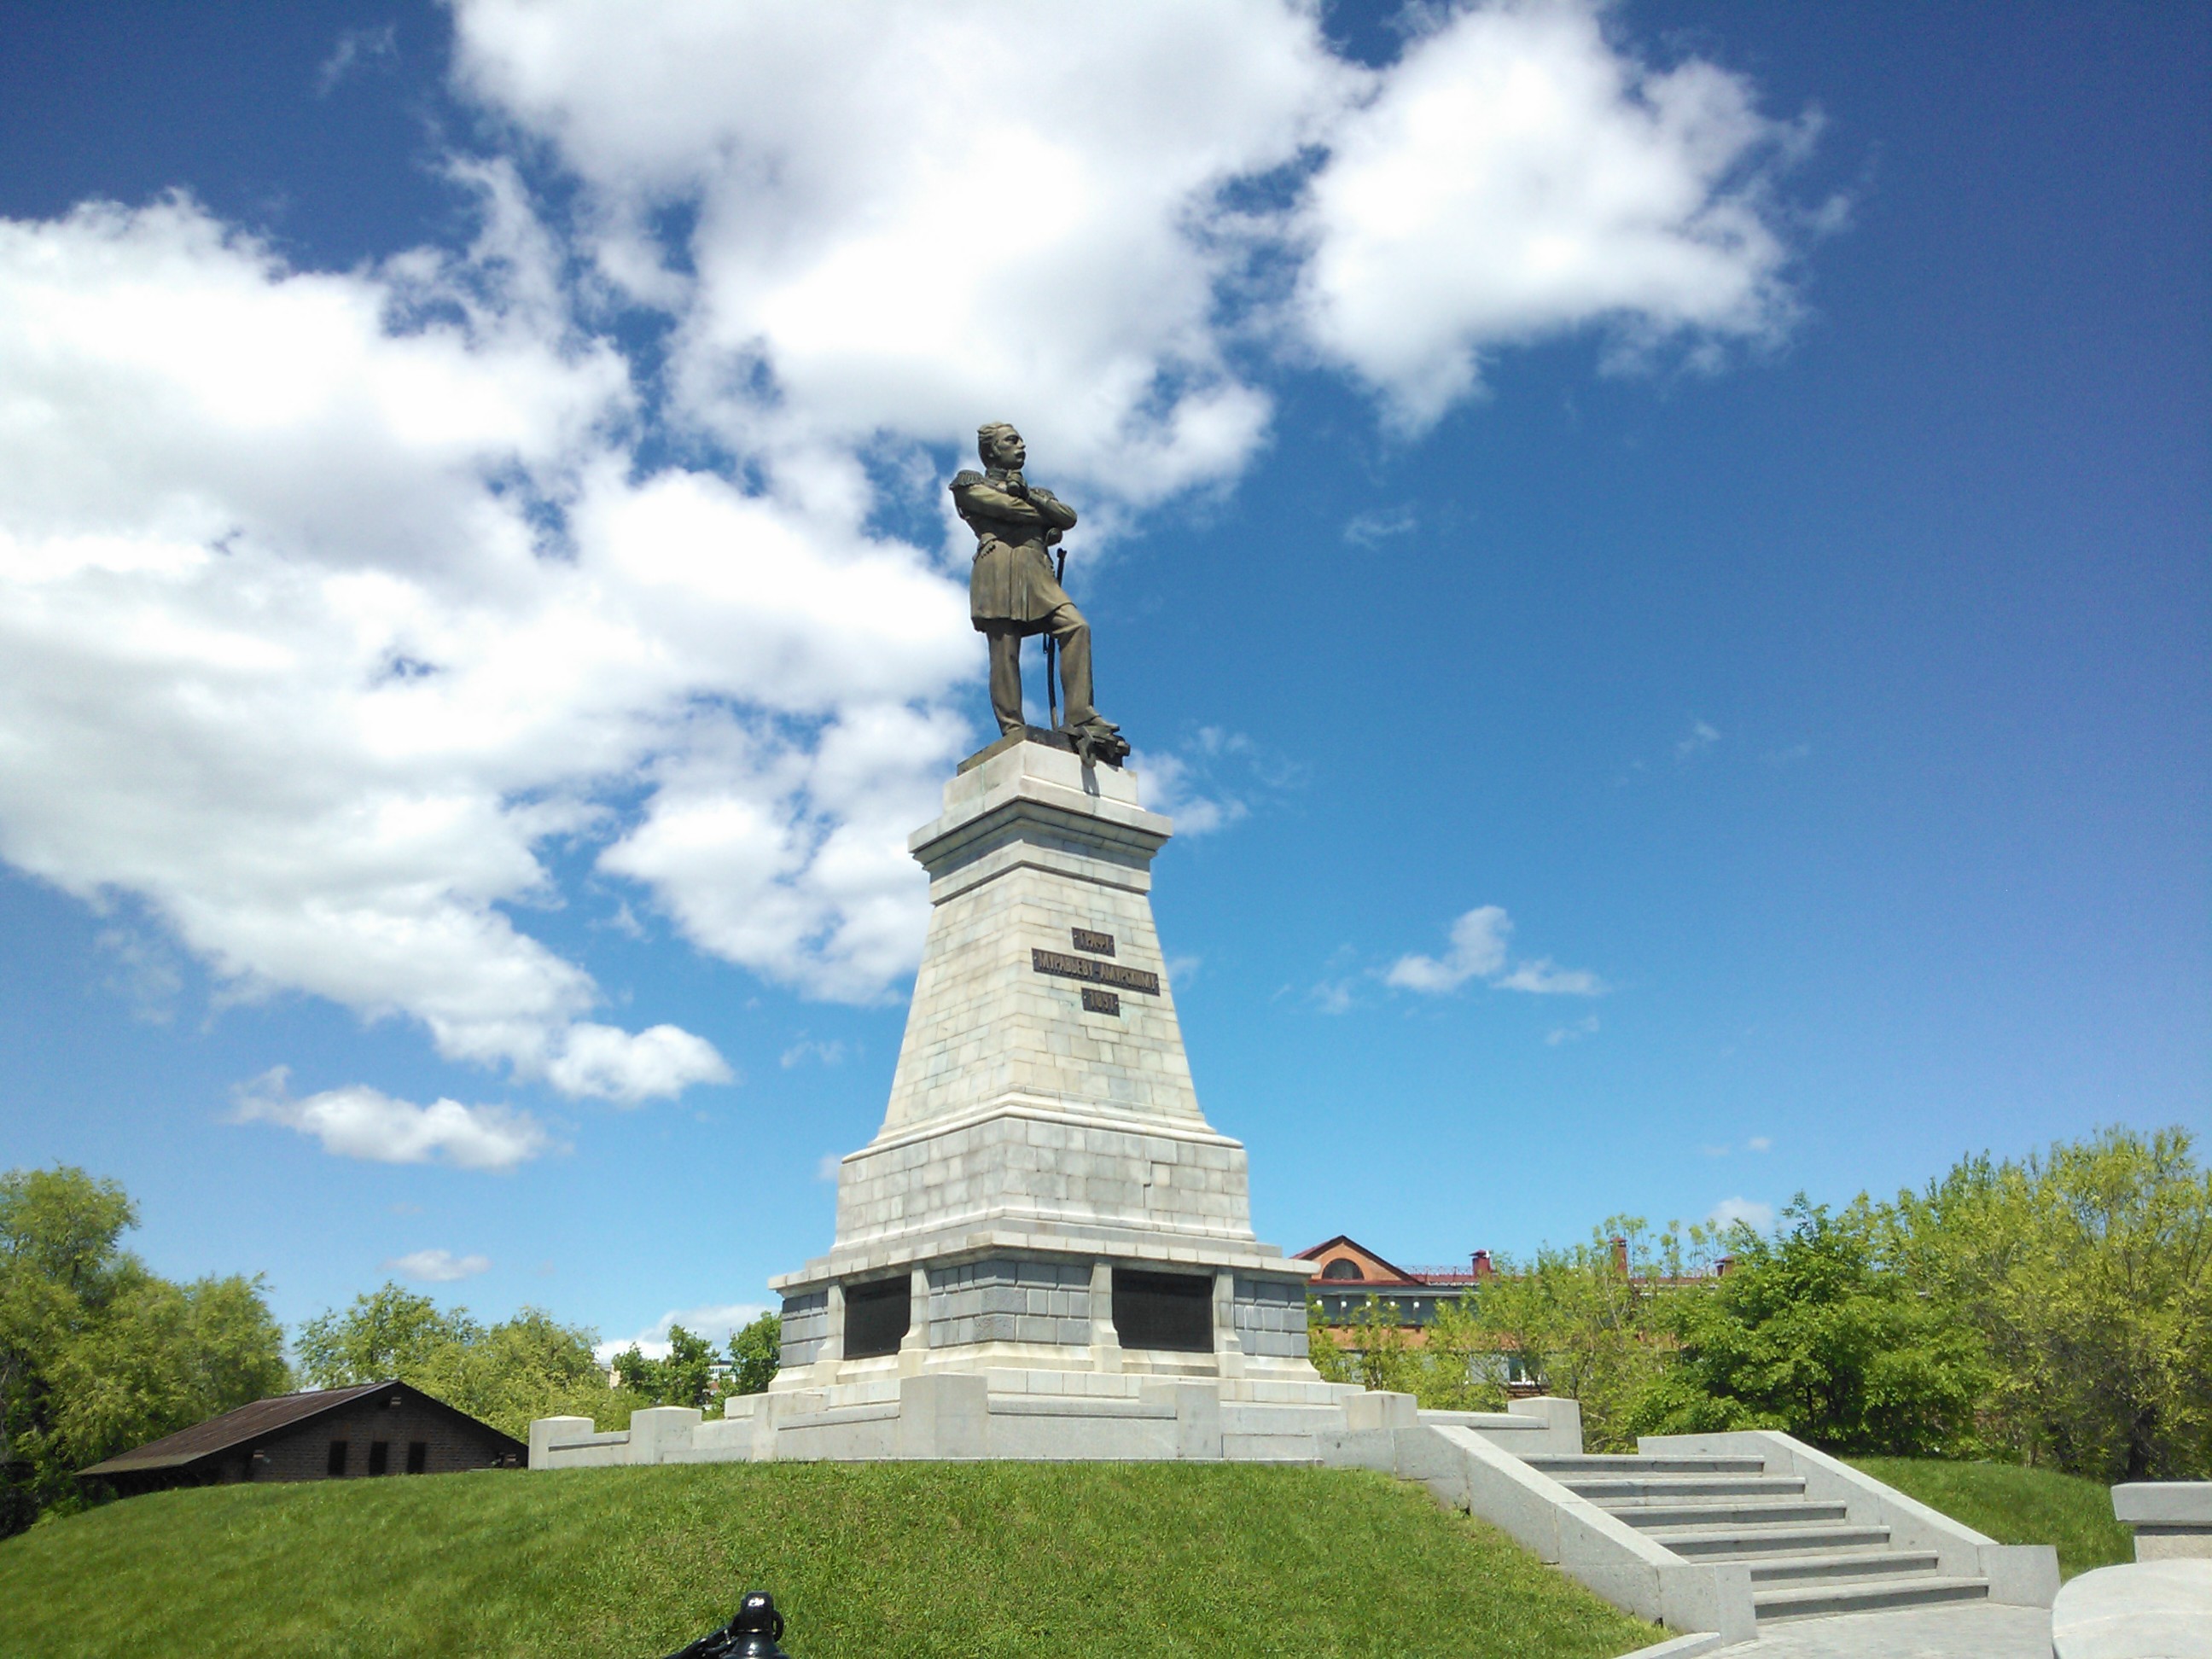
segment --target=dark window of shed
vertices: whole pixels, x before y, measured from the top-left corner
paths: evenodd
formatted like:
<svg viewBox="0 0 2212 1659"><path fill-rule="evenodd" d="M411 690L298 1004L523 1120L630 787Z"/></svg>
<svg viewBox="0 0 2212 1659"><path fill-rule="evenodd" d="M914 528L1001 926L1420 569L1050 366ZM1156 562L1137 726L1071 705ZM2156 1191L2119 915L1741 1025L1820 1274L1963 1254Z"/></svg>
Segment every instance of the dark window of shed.
<svg viewBox="0 0 2212 1659"><path fill-rule="evenodd" d="M1321 1276L1324 1280L1357 1280L1364 1279L1364 1272L1356 1261L1349 1258L1340 1257L1328 1262L1322 1270Z"/></svg>
<svg viewBox="0 0 2212 1659"><path fill-rule="evenodd" d="M1125 1348L1208 1353L1213 1350L1212 1282L1209 1277L1152 1273L1117 1268L1114 1271L1112 1305L1113 1318L1121 1346Z"/></svg>
<svg viewBox="0 0 2212 1659"><path fill-rule="evenodd" d="M896 1354L909 1328L911 1293L909 1278L902 1277L845 1287L844 1297L844 1358L854 1358Z"/></svg>
<svg viewBox="0 0 2212 1659"><path fill-rule="evenodd" d="M347 1474L349 1442L341 1439L330 1442L326 1468L327 1476L336 1478Z"/></svg>
<svg viewBox="0 0 2212 1659"><path fill-rule="evenodd" d="M427 1466L428 1444L422 1442L409 1442L406 1462L406 1472L410 1474L418 1474L425 1472Z"/></svg>
<svg viewBox="0 0 2212 1659"><path fill-rule="evenodd" d="M389 1443L380 1439L371 1442L369 1449L368 1474L373 1476L383 1475L387 1471Z"/></svg>

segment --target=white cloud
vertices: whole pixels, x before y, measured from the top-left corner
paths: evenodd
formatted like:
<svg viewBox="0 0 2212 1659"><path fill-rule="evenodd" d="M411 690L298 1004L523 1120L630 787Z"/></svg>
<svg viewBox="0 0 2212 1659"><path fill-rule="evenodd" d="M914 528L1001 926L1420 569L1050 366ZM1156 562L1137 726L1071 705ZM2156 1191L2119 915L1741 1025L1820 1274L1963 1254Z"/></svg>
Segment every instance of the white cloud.
<svg viewBox="0 0 2212 1659"><path fill-rule="evenodd" d="M1773 338L1793 314L1771 176L1810 136L1759 115L1750 86L1697 58L1656 70L1604 37L1599 8L1577 3L1454 8L1380 74L1353 67L1328 50L1316 9L1291 0L1151 0L1009 12L984 0L858 3L825 12L681 0L642 9L612 0L462 0L455 16L464 83L555 149L586 185L594 257L617 289L678 319L673 368L686 410L744 447L896 435L967 447L978 418L1015 418L1042 463L1137 503L1236 471L1263 435L1271 402L1225 348L1257 320L1242 301L1267 270L1296 282L1279 344L1319 350L1382 390L1402 420L1423 423L1473 388L1482 349L1597 321L1628 349L1669 337ZM670 203L697 205L682 246L657 240L647 226ZM1281 188L1237 197L1224 188L1265 177ZM975 258L980 216L996 253Z"/></svg>
<svg viewBox="0 0 2212 1659"><path fill-rule="evenodd" d="M458 1256L449 1250L441 1248L421 1249L383 1262L384 1270L397 1272L404 1279L416 1282L441 1283L453 1282L483 1273L493 1265L489 1258L479 1254Z"/></svg>
<svg viewBox="0 0 2212 1659"><path fill-rule="evenodd" d="M780 1064L783 1069L791 1069L811 1061L827 1066L835 1066L842 1063L848 1051L842 1039L827 1040L802 1039L784 1050L780 1058Z"/></svg>
<svg viewBox="0 0 2212 1659"><path fill-rule="evenodd" d="M1545 1041L1548 1046L1559 1046L1581 1040L1597 1032L1600 1028L1599 1016L1591 1014L1569 1024L1553 1029L1546 1036Z"/></svg>
<svg viewBox="0 0 2212 1659"><path fill-rule="evenodd" d="M605 866L645 883L695 941L828 994L868 995L915 958L926 900L900 840L933 804L935 775L965 740L959 720L906 704L944 693L971 654L961 594L914 549L867 540L853 523L692 473L629 480L599 434L629 398L620 360L526 312L543 300L536 277L501 275L542 256L496 178L485 184L492 228L473 264L409 256L382 275L301 276L182 202L0 228L0 830L5 857L82 898L133 892L240 997L300 988L363 1012L421 1018L444 1053L627 1103L728 1075L708 1044L669 1025L632 1035L585 1018L599 994L588 975L522 932L501 906L555 898L536 848L548 836L597 831L605 784L662 781ZM438 300L471 319L398 331L394 313ZM772 722L832 717L809 748ZM564 516L563 544L548 549L532 520ZM756 712L748 726L701 699L730 699Z"/></svg>
<svg viewBox="0 0 2212 1659"><path fill-rule="evenodd" d="M968 728L952 714L882 703L856 706L821 732L811 754L726 718L696 722L684 749L653 766L658 788L637 826L601 856L601 869L647 884L686 937L709 951L817 995L867 1001L917 961L927 922L927 889L903 845L907 832L938 812L942 781L969 740Z"/></svg>
<svg viewBox="0 0 2212 1659"><path fill-rule="evenodd" d="M1617 356L1679 335L1706 348L1726 338L1773 339L1795 311L1782 275L1789 254L1769 204L1773 173L1811 135L1760 116L1747 83L1698 59L1656 70L1606 39L1600 6L1528 3L1451 8L1331 135L1332 151L1297 218L1312 255L1298 282L1300 321L1322 350L1381 390L1401 424L1419 428L1476 387L1484 350L1602 320L1613 330Z"/></svg>
<svg viewBox="0 0 2212 1659"><path fill-rule="evenodd" d="M1507 961L1507 939L1511 926L1508 914L1499 906L1482 906L1462 915L1451 927L1449 952L1441 959L1413 953L1401 957L1387 971L1386 981L1393 986L1431 994L1447 993L1474 977L1486 978L1504 971Z"/></svg>
<svg viewBox="0 0 2212 1659"><path fill-rule="evenodd" d="M602 1024L585 1023L568 1027L558 1054L545 1066L546 1079L565 1094L604 1097L623 1105L635 1105L651 1097L677 1095L693 1084L732 1081L734 1074L714 1048L701 1038L665 1023L635 1034Z"/></svg>
<svg viewBox="0 0 2212 1659"><path fill-rule="evenodd" d="M1722 735L1717 729L1703 720L1693 720L1690 732L1674 744L1674 752L1679 761L1689 759L1719 742Z"/></svg>
<svg viewBox="0 0 2212 1659"><path fill-rule="evenodd" d="M315 81L319 96L327 96L347 75L369 65L388 67L398 61L397 26L388 23L379 27L350 28L342 32L330 56L319 67Z"/></svg>
<svg viewBox="0 0 2212 1659"><path fill-rule="evenodd" d="M665 1358L670 1352L670 1332L677 1324L716 1347L726 1344L730 1335L769 1310L763 1304L708 1304L670 1311L632 1337L601 1341L594 1352L602 1364L606 1364L635 1344L647 1358Z"/></svg>
<svg viewBox="0 0 2212 1659"><path fill-rule="evenodd" d="M1041 465L1146 501L1238 469L1265 428L1269 400L1229 367L1213 319L1218 289L1242 257L1237 222L1214 200L1224 183L1288 162L1338 109L1358 76L1329 54L1306 8L1274 0L1151 0L1016 12L980 1L809 9L676 0L643 9L616 0L469 0L455 11L461 74L469 87L555 146L589 187L599 268L626 291L679 317L674 370L685 409L745 447L896 434L969 447L979 420L1011 417L1023 426ZM675 200L699 204L687 248L661 246L644 229L653 208Z"/></svg>
<svg viewBox="0 0 2212 1659"><path fill-rule="evenodd" d="M1714 1207L1708 1218L1709 1224L1717 1227L1729 1228L1739 1223L1761 1231L1771 1225L1776 1213L1771 1205L1737 1196L1724 1199Z"/></svg>
<svg viewBox="0 0 2212 1659"><path fill-rule="evenodd" d="M558 1148L543 1127L527 1113L497 1105L470 1106L443 1097L425 1107L394 1098L367 1086L340 1088L294 1100L286 1091L286 1073L279 1066L238 1092L233 1122L270 1122L313 1136L332 1155L385 1163L409 1164L438 1162L465 1169L501 1172Z"/></svg>
<svg viewBox="0 0 2212 1659"><path fill-rule="evenodd" d="M1789 136L1756 115L1744 84L1696 61L1654 74L1574 4L1454 11L1380 73L1339 60L1301 0L1139 0L1109 9L860 3L825 12L700 0L458 0L457 79L580 181L577 220L548 225L505 161L449 162L483 228L466 250L416 249L346 273L302 272L183 198L0 226L0 858L91 903L124 896L211 970L223 1000L304 991L361 1014L418 1021L442 1054L625 1105L729 1075L704 1040L663 1023L617 1030L591 975L530 933L529 908L562 902L547 847L577 842L700 948L815 997L875 1000L919 955L927 895L902 843L974 729L952 707L981 666L959 581L930 550L869 532L889 489L944 498L930 443L966 448L981 418L1022 421L1045 477L1070 481L1095 536L1177 492L1233 478L1266 438L1271 373L1319 349L1419 421L1470 388L1481 351L1553 329L1603 320L1619 338L1759 337L1788 318L1782 240L1762 192ZM1153 788L1200 834L1249 810L1204 741L1147 758ZM665 313L666 372L635 376L609 320L631 304ZM640 465L643 438L719 440L723 470ZM1589 994L1589 975L1499 958L1501 986ZM385 55L387 35L343 38L329 80ZM1408 957L1393 982L1468 976L1457 946L1442 967Z"/></svg>
<svg viewBox="0 0 2212 1659"><path fill-rule="evenodd" d="M1772 1144L1771 1138L1765 1136L1755 1136L1748 1139L1745 1144L1747 1151L1763 1153L1771 1150Z"/></svg>
<svg viewBox="0 0 2212 1659"><path fill-rule="evenodd" d="M1413 953L1400 957L1385 973L1386 982L1395 987L1436 995L1452 992L1472 979L1480 979L1497 988L1543 994L1599 995L1607 988L1597 975L1588 971L1560 969L1547 957L1509 962L1509 940L1513 924L1504 908L1488 904L1465 913L1451 925L1449 950L1442 958Z"/></svg>
<svg viewBox="0 0 2212 1659"><path fill-rule="evenodd" d="M1355 514L1343 527L1344 540L1364 549L1371 550L1387 540L1413 532L1419 526L1418 515L1409 504L1400 504L1391 507L1370 510Z"/></svg>
<svg viewBox="0 0 2212 1659"><path fill-rule="evenodd" d="M1607 988L1595 974L1584 970L1560 969L1547 957L1516 962L1510 969L1490 981L1498 988L1517 990L1540 994L1565 994L1588 996L1601 994Z"/></svg>
<svg viewBox="0 0 2212 1659"><path fill-rule="evenodd" d="M1309 996L1318 1010L1324 1014L1339 1015L1347 1012L1357 1005L1353 979L1343 978L1322 981L1312 988Z"/></svg>
<svg viewBox="0 0 2212 1659"><path fill-rule="evenodd" d="M1133 753L1128 763L1139 778L1143 801L1147 809L1171 817L1176 834L1190 836L1206 835L1237 822L1250 815L1246 802L1221 790L1191 760L1169 751L1145 750Z"/></svg>

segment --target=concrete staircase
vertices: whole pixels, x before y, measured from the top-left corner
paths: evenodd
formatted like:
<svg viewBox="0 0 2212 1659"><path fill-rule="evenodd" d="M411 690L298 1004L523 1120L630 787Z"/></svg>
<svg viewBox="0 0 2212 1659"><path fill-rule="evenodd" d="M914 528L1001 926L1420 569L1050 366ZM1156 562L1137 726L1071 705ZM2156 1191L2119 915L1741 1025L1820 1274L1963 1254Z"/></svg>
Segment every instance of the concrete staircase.
<svg viewBox="0 0 2212 1659"><path fill-rule="evenodd" d="M1897 1548L1891 1526L1880 1521L1853 1521L1844 1498L1808 1498L1805 1475L1771 1472L1763 1455L1604 1455L1552 1453L1523 1455L1522 1462L1686 1561L1747 1565L1758 1623L1988 1599L1988 1576L1946 1572L1936 1548Z"/></svg>
<svg viewBox="0 0 2212 1659"><path fill-rule="evenodd" d="M1370 1395L1376 1425L1323 1437L1322 1462L1380 1468L1425 1485L1439 1501L1486 1520L1617 1607L1679 1632L1712 1632L1716 1644L1748 1642L1779 1621L1971 1601L2047 1608L2058 1588L2057 1560L2051 1546L2003 1546L1802 1443L1773 1431L1643 1438L1637 1454L1586 1455L1574 1401L1516 1400L1504 1415L1420 1411L1405 1396Z"/></svg>

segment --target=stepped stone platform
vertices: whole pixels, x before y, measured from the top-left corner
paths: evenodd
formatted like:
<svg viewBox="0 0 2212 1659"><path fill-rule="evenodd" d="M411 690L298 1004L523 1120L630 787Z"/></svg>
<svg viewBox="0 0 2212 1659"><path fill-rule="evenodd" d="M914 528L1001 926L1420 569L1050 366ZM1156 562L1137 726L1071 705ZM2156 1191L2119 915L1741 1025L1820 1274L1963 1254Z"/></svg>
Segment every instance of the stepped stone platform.
<svg viewBox="0 0 2212 1659"><path fill-rule="evenodd" d="M796 1396L783 1412L868 1410L898 1377L951 1373L997 1377L987 1395L1124 1400L1144 1411L1136 1384L1076 1385L1084 1376L1213 1379L1224 1403L1316 1403L1323 1386L1306 1358L1305 1268L1253 1235L1244 1147L1211 1127L1199 1107L1150 901L1152 861L1172 834L1170 821L1142 808L1133 771L1086 764L1055 734L1031 732L1003 738L970 757L945 788L943 813L908 841L930 877L931 921L885 1116L875 1139L842 1160L836 1233L830 1253L772 1283L783 1298L784 1350L775 1393Z"/></svg>
<svg viewBox="0 0 2212 1659"><path fill-rule="evenodd" d="M2058 1583L2053 1551L2002 1547L1783 1435L1646 1440L1637 1455L1585 1455L1576 1402L1536 1398L1496 1414L1418 1411L1413 1398L1324 1382L1307 1358L1306 1268L1253 1234L1244 1147L1212 1127L1199 1108L1151 906L1151 866L1172 826L1141 805L1133 772L1088 765L1050 733L1016 733L969 758L945 787L943 813L908 841L930 877L931 923L885 1117L874 1139L842 1160L830 1250L772 1284L783 1297L783 1366L768 1393L729 1400L717 1419L680 1407L640 1410L621 1432L574 1417L539 1419L530 1431L532 1469L720 1461L943 1459L1232 1461L1367 1468L1424 1483L1439 1500L1491 1522L1619 1607L1677 1630L1741 1642L1789 1620L1972 1601L2047 1607Z"/></svg>

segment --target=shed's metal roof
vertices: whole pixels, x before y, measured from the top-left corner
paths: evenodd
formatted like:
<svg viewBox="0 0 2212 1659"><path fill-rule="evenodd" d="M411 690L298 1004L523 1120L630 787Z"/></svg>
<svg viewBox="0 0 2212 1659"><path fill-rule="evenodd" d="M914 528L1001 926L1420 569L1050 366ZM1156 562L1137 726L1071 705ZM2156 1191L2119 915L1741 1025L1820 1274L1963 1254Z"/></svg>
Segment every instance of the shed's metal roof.
<svg viewBox="0 0 2212 1659"><path fill-rule="evenodd" d="M79 1472L81 1475L94 1476L184 1465L305 1421L321 1413L405 1384L386 1382L339 1389L303 1392L255 1401L119 1455Z"/></svg>

